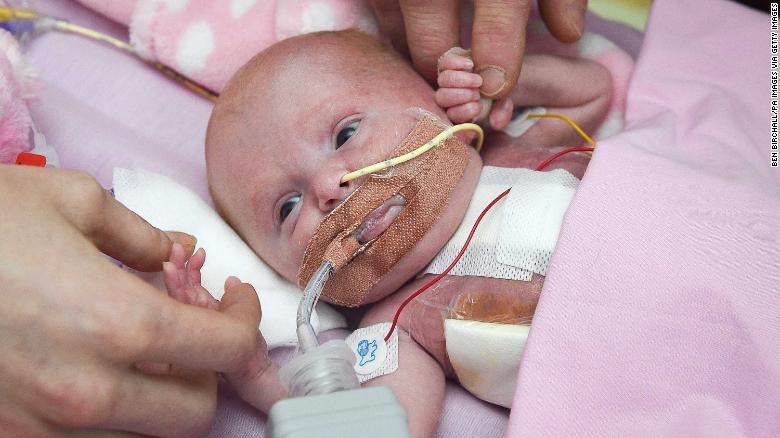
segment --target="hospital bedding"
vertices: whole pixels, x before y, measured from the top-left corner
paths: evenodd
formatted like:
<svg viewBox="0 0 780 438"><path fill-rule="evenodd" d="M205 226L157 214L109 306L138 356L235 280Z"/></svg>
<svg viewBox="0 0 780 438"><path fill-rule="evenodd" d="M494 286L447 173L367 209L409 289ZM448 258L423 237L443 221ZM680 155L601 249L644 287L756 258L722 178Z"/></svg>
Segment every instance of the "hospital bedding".
<svg viewBox="0 0 780 438"><path fill-rule="evenodd" d="M705 9L710 2L657 0L649 24L651 38L644 47L629 99L627 131L601 144L567 221L546 287L521 373L510 431L525 436L674 434L707 426L736 433L771 432L765 406L777 405L778 369L768 359L778 356L777 289L766 272L777 271L777 250L768 245L778 236L777 172L771 173L760 145L768 128L767 112L761 107L763 70L745 67L765 61L753 50L744 49L763 39L763 16L736 5ZM72 36L46 35L31 45L28 57L41 71L44 86L32 115L60 154L63 165L88 170L108 187L114 167L143 168L170 176L208 199L202 153L203 135L211 103L181 89L141 63L105 47ZM507 424L507 411L476 400L456 385L449 383L439 436L502 436ZM222 387L217 417L210 436L262 436L263 417ZM65 0L51 0L39 3L58 15L126 38L124 29ZM632 54L640 48L638 35L590 17L591 28L600 26ZM702 263L713 253L723 256L720 262L708 267ZM746 256L757 251L763 259L748 264ZM276 349L275 358L291 355L291 349ZM679 228L666 239L657 239L672 226ZM743 222L732 220L740 210L748 212ZM718 202L722 195L733 204L725 207ZM676 213L673 207L688 208L688 215Z"/></svg>

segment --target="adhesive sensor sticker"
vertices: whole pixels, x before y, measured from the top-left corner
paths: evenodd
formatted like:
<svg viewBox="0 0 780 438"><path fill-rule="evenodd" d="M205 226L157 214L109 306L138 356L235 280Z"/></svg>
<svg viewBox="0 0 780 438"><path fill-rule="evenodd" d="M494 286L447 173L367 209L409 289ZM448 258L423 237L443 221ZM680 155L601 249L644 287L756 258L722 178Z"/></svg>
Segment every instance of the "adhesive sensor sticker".
<svg viewBox="0 0 780 438"><path fill-rule="evenodd" d="M361 383L386 374L396 371L398 367L398 342L397 331L394 332L388 342L384 342L384 337L392 325L388 323L380 323L354 331L345 341L355 355L356 359L354 368Z"/></svg>

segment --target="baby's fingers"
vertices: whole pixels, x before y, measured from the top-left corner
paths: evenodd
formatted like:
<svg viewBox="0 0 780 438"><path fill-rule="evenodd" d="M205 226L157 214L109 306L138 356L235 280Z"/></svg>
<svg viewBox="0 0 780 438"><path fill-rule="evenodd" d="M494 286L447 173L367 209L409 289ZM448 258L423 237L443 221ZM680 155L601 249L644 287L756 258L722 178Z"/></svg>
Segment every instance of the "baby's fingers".
<svg viewBox="0 0 780 438"><path fill-rule="evenodd" d="M461 71L451 70L445 70L440 73L438 77L438 86L444 88L473 88L478 89L482 84L482 77L478 74Z"/></svg>
<svg viewBox="0 0 780 438"><path fill-rule="evenodd" d="M479 91L476 89L452 88L439 88L435 94L435 99L439 107L448 108L474 101L478 101L480 97Z"/></svg>
<svg viewBox="0 0 780 438"><path fill-rule="evenodd" d="M454 123L459 123L470 122L480 115L482 106L478 101L476 102L471 102L449 108L446 111L448 118Z"/></svg>
<svg viewBox="0 0 780 438"><path fill-rule="evenodd" d="M204 248L199 248L190 258L186 265L186 274L188 282L192 286L199 286L201 283L201 270L205 263L206 255Z"/></svg>
<svg viewBox="0 0 780 438"><path fill-rule="evenodd" d="M449 55L441 57L439 61L438 66L439 71L442 72L446 70L455 70L471 72L474 66L473 61L469 57L456 55Z"/></svg>
<svg viewBox="0 0 780 438"><path fill-rule="evenodd" d="M186 290L186 281L183 274L183 270L179 269L173 262L163 262L163 277L164 283L168 292L169 296L180 302L189 303L189 302Z"/></svg>
<svg viewBox="0 0 780 438"><path fill-rule="evenodd" d="M474 64L471 58L471 51L458 47L453 47L442 54L437 61L437 72L440 73L445 70L462 70L471 72L474 66Z"/></svg>
<svg viewBox="0 0 780 438"><path fill-rule="evenodd" d="M177 269L184 269L188 254L182 245L178 243L173 243L171 251L169 258L169 262L173 263Z"/></svg>

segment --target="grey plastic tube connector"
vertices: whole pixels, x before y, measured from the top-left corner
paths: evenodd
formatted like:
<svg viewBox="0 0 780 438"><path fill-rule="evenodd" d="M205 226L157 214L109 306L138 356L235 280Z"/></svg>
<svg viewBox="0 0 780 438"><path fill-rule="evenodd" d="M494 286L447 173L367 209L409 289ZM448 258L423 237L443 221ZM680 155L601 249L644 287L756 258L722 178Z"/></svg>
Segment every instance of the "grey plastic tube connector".
<svg viewBox="0 0 780 438"><path fill-rule="evenodd" d="M274 438L354 438L369 436L377 438L409 438L406 412L390 389L386 387L361 388L354 367L356 356L343 340L332 340L320 346L311 322L311 315L333 267L329 261L325 261L307 284L297 314L297 332L302 353L280 368L279 376L292 398L279 401L270 410L267 424L269 437Z"/></svg>

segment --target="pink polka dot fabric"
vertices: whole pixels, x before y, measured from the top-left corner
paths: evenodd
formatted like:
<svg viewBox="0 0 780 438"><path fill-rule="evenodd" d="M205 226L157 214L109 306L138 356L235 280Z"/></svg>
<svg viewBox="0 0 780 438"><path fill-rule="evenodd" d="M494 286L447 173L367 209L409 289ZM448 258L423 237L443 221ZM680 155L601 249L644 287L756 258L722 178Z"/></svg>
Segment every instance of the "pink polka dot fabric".
<svg viewBox="0 0 780 438"><path fill-rule="evenodd" d="M160 62L218 93L237 69L258 52L280 40L309 32L358 28L378 36L378 25L367 0L360 0L118 0L110 2L91 0L78 0L83 4L129 26L131 42L144 57ZM611 112L597 136L605 137L622 130L626 90L633 67L633 59L624 51L603 36L588 31L578 44L564 45L554 40L536 15L530 26L528 52L553 53L590 58L604 64L612 72L615 98Z"/></svg>
<svg viewBox="0 0 780 438"><path fill-rule="evenodd" d="M0 163L14 163L19 152L31 150L32 146L29 141L30 135L31 120L26 100L31 97L32 79L32 71L29 70L21 56L21 52L17 43L13 36L4 30L0 29Z"/></svg>
<svg viewBox="0 0 780 438"><path fill-rule="evenodd" d="M78 0L83 4L130 26L130 41L141 55L148 59L158 61L174 69L198 83L216 92L220 91L236 70L257 53L281 39L313 31L338 30L356 27L372 33L376 32L375 20L366 2L359 0L171 0L118 0L110 2L100 2L93 0Z"/></svg>

